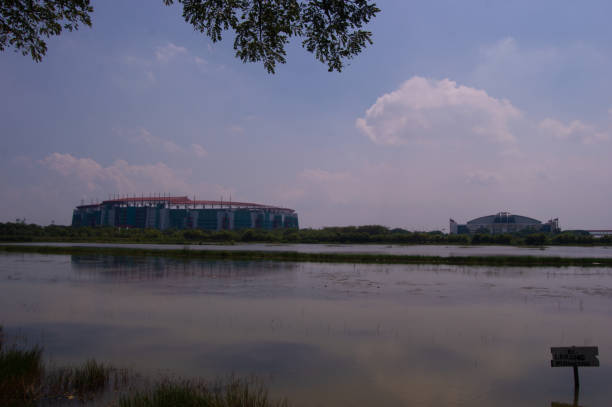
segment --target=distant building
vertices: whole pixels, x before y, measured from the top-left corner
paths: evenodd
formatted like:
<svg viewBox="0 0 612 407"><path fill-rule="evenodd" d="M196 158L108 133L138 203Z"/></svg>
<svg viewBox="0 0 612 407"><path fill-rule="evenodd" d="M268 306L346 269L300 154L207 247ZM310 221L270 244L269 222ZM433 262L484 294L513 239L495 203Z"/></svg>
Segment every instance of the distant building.
<svg viewBox="0 0 612 407"><path fill-rule="evenodd" d="M254 229L298 229L298 214L292 209L260 204L240 202L192 200L185 196L165 197L126 197L104 201L100 203L78 206L73 210L72 226L109 226L129 228L152 228L162 230L171 229L233 230L253 228Z"/></svg>
<svg viewBox="0 0 612 407"><path fill-rule="evenodd" d="M450 218L450 226L449 228L450 234L463 234L486 233L494 234L513 233L528 230L535 232L554 232L559 231L558 218L552 219L545 223L535 219L524 216L512 214L508 212L500 212L496 214L480 217L469 221L465 224L459 224Z"/></svg>

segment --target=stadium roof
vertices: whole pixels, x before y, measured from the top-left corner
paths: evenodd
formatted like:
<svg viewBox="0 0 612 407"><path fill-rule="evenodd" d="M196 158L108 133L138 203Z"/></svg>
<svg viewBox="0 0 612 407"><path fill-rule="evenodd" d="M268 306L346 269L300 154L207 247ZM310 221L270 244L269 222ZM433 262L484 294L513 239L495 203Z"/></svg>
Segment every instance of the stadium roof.
<svg viewBox="0 0 612 407"><path fill-rule="evenodd" d="M505 223L528 224L541 224L542 222L536 219L524 216L511 214L506 212L499 212L501 213L476 218L471 220L466 223L469 224L484 224Z"/></svg>
<svg viewBox="0 0 612 407"><path fill-rule="evenodd" d="M193 200L186 196L152 196L146 197L130 196L102 201L101 203L76 206L80 209L100 206L105 205L142 204L142 205L149 204L163 203L168 205L187 206L214 206L232 208L232 207L239 208L268 209L295 212L293 209L268 205L246 202L204 200Z"/></svg>

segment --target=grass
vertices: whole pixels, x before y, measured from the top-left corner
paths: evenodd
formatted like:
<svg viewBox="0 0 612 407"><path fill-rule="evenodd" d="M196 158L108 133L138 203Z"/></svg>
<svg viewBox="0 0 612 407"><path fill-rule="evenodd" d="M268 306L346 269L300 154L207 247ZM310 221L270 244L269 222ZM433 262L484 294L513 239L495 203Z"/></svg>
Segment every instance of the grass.
<svg viewBox="0 0 612 407"><path fill-rule="evenodd" d="M27 350L21 350L13 348L0 350L0 399L1 405L15 406L20 405L30 405L40 397L42 384L44 376L44 368L41 361L42 349L37 347Z"/></svg>
<svg viewBox="0 0 612 407"><path fill-rule="evenodd" d="M119 407L165 407L170 406L193 407L280 407L289 405L285 400L275 401L270 399L266 389L255 380L241 380L231 377L227 382L210 385L202 381L162 381L149 390L121 397L119 401Z"/></svg>
<svg viewBox="0 0 612 407"><path fill-rule="evenodd" d="M221 260L308 262L331 263L395 264L473 265L477 266L560 267L574 266L583 267L612 267L612 258L574 258L543 256L432 256L377 254L347 253L309 253L290 251L252 251L165 249L144 249L117 247L41 246L9 245L0 245L0 252L12 252L50 254L140 256L159 256L186 259Z"/></svg>
<svg viewBox="0 0 612 407"><path fill-rule="evenodd" d="M202 380L165 379L157 383L138 390L133 390L130 385L133 375L128 374L127 370L120 370L91 359L77 367L47 368L42 359L43 351L41 347L35 346L29 349L20 349L15 346L6 347L2 327L0 325L0 407L12 407L37 406L42 400L58 403L75 401L84 404L104 394L108 395L111 389L115 391L111 404L123 407L284 407L288 405L285 400L276 401L269 398L266 388L255 379L243 380L232 377L227 380L211 384Z"/></svg>
<svg viewBox="0 0 612 407"><path fill-rule="evenodd" d="M80 366L72 367L64 367L51 370L45 377L44 390L45 398L77 398L81 400L93 399L96 395L105 391L109 386L111 377L114 377L116 382L119 378L119 372L115 369L98 362L93 359L90 359Z"/></svg>
<svg viewBox="0 0 612 407"><path fill-rule="evenodd" d="M2 327L0 325L0 406L34 406L39 401L45 399L74 399L87 400L106 390L110 381L111 374L114 373L115 382L119 380L123 372L104 365L93 360L89 360L80 366L58 368L54 369L46 367L42 359L43 349L37 345L27 349L21 349L14 345L8 346L4 343Z"/></svg>

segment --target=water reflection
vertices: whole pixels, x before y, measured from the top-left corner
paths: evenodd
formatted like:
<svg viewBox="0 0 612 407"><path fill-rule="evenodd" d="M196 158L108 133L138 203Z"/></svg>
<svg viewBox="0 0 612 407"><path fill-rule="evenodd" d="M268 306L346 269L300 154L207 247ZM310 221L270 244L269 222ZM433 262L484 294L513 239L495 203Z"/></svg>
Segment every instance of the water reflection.
<svg viewBox="0 0 612 407"><path fill-rule="evenodd" d="M609 269L534 269L434 266L394 266L252 262L194 261L126 257L9 255L0 257L0 322L10 334L19 332L44 344L47 353L57 362L76 363L90 357L152 373L164 368L175 374L214 377L231 373L255 374L266 380L275 395L286 396L296 405L348 405L483 406L550 405L552 400L572 400L571 372L549 368L550 345L600 345L601 368L582 371L581 404L591 406L608 406L612 393L608 383L612 370L605 361L612 353L611 298L612 277Z"/></svg>
<svg viewBox="0 0 612 407"><path fill-rule="evenodd" d="M124 256L102 256L70 255L72 269L83 275L99 276L103 278L116 280L126 278L140 280L175 278L213 278L236 279L273 274L283 273L294 269L298 266L293 263L211 260L188 260L160 257Z"/></svg>

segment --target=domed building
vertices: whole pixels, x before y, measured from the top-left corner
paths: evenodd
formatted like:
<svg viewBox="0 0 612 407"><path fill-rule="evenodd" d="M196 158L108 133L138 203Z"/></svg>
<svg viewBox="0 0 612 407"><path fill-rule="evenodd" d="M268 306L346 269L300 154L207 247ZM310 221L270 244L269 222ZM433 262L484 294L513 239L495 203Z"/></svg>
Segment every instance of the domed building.
<svg viewBox="0 0 612 407"><path fill-rule="evenodd" d="M473 219L464 224L459 224L450 218L450 226L449 228L450 234L463 234L486 233L495 234L514 233L529 230L536 232L554 232L559 230L558 222L558 218L552 219L545 223L533 218L512 214L508 212L500 212L496 214L484 216Z"/></svg>

